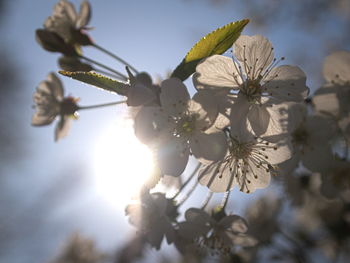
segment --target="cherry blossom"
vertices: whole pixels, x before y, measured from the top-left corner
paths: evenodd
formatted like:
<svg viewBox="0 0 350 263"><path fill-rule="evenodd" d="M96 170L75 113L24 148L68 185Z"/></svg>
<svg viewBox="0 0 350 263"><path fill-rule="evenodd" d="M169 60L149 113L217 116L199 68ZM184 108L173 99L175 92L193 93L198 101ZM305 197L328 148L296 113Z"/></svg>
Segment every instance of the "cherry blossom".
<svg viewBox="0 0 350 263"><path fill-rule="evenodd" d="M34 99L36 112L34 114L32 118L32 126L42 126L51 124L58 116L59 120L56 126L55 131L55 141L60 139L67 135L70 127L72 116L77 118L77 109L78 111L77 99L72 97L64 97L64 91L63 86L60 80L54 73L50 73L47 78L47 80L41 82L38 86L33 98Z"/></svg>
<svg viewBox="0 0 350 263"><path fill-rule="evenodd" d="M299 67L286 65L275 67L281 61L274 58L273 46L264 36L257 35L255 36L242 36L234 43L233 48L236 60L222 55L215 55L207 58L197 65L196 72L193 77L193 82L197 89L212 89L214 90L225 89L229 91L228 97L232 100L235 109L231 111L232 118L236 118L239 114L236 104L240 104L239 108L247 108L245 115L249 122L255 134L259 136L267 132L271 134L280 132L275 129L269 130L269 126L270 118L275 119L274 105L289 101L300 102L305 99L309 91L305 84L306 80L305 74Z"/></svg>
<svg viewBox="0 0 350 263"><path fill-rule="evenodd" d="M248 228L247 224L243 218L237 215L226 215L222 211L215 213L211 216L203 210L195 208L191 208L186 211L185 216L186 221L179 223L179 234L185 238L194 240L200 247L212 250L219 253L229 253L234 246L250 247L256 245L256 240L251 236L246 234Z"/></svg>
<svg viewBox="0 0 350 263"><path fill-rule="evenodd" d="M81 4L79 13L77 13L72 3L66 0L60 0L55 6L52 15L45 20L44 24L44 28L49 31L55 33L61 37L66 43L83 45L90 44L90 39L80 30L86 29L86 26L89 22L91 14L89 1L83 1Z"/></svg>
<svg viewBox="0 0 350 263"><path fill-rule="evenodd" d="M183 172L187 164L191 152L199 161L204 162L218 160L222 158L226 151L225 134L221 132L206 133L205 131L209 129L215 121L217 114L217 105L210 95L204 91L196 93L191 100L185 85L178 78L172 78L161 82L160 102L161 106L151 107L143 107L139 112L135 118L135 133L141 141L151 146L155 149L157 157L157 162L163 174L178 176Z"/></svg>
<svg viewBox="0 0 350 263"><path fill-rule="evenodd" d="M240 191L247 193L254 192L256 189L265 187L269 185L271 175L277 175L277 167L276 165L290 158L291 154L290 144L284 140L280 140L279 136L259 137L253 136L249 131L244 132L239 128L235 130L236 126L232 126L228 134L228 150L226 155L222 160L203 166L199 173L198 179L201 184L207 186L212 192L226 192L232 190L234 186L238 186Z"/></svg>
<svg viewBox="0 0 350 263"><path fill-rule="evenodd" d="M150 193L143 193L140 199L136 203L130 204L126 207L126 213L129 217L129 222L140 230L150 244L157 249L159 249L164 236L166 237L168 244L173 243L175 236L175 231L172 225L171 220L174 215L174 211L176 211L176 207L172 203L172 199L166 199L164 194L158 193L148 194Z"/></svg>

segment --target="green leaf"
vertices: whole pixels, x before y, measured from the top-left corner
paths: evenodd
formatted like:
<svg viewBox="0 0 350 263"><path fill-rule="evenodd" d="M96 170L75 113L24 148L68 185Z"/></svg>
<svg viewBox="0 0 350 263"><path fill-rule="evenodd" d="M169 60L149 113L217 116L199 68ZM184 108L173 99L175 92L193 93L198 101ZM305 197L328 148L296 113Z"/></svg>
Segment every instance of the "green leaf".
<svg viewBox="0 0 350 263"><path fill-rule="evenodd" d="M187 79L190 75L194 73L197 65L202 59L216 54L222 54L230 48L240 35L244 27L248 24L249 20L245 19L239 21L233 22L219 28L212 32L208 34L195 44L192 48L187 54L181 63L177 67L174 71L171 76L179 78L183 81Z"/></svg>
<svg viewBox="0 0 350 263"><path fill-rule="evenodd" d="M127 92L129 85L122 82L117 81L103 75L93 72L85 72L79 71L75 72L65 71L59 71L60 74L64 76L70 77L74 79L88 84L93 85L102 89L125 96Z"/></svg>

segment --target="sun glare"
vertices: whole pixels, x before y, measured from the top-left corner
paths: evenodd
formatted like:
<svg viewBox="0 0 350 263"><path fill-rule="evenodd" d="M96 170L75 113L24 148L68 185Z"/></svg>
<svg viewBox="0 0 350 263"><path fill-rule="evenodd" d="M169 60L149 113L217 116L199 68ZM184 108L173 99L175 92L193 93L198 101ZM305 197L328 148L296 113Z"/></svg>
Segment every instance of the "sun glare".
<svg viewBox="0 0 350 263"><path fill-rule="evenodd" d="M103 133L97 141L94 159L94 174L97 193L114 205L125 205L131 197L137 193L145 180L151 174L153 165L151 152L145 145L141 144L135 136L132 125L132 121L123 119L116 122Z"/></svg>

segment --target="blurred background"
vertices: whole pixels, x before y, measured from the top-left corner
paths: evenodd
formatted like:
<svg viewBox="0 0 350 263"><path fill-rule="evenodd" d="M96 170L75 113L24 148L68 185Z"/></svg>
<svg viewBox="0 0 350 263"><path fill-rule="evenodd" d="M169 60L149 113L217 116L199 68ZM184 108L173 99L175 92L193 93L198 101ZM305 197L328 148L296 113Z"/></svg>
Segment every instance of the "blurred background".
<svg viewBox="0 0 350 263"><path fill-rule="evenodd" d="M94 240L99 250L112 254L126 242L135 231L128 223L123 210L127 202L124 179L129 176L125 169L112 178L104 176L103 164L106 156L100 153L104 151L113 158L108 160L118 172L118 161L127 163L131 166L137 164L132 153L127 151L124 144L120 144L122 133L114 132L116 127L131 129L118 121L127 118L126 107L122 106L81 112L79 120L74 121L69 136L55 144L53 137L54 126L35 128L30 125L33 112L32 94L40 81L44 80L49 72L58 70L56 54L45 52L35 41L34 33L51 13L56 0L0 0L0 29L1 33L0 52L0 245L0 262L16 263L31 262L48 262L55 257L71 234L77 232ZM211 31L230 22L246 18L251 20L242 34L262 34L269 38L275 48L276 57L286 56L286 63L299 65L308 75L307 84L313 91L322 84L322 65L324 57L332 51L341 49L350 50L350 0L344 0L178 0L155 0L103 1L91 0L93 14L90 24L94 29L89 33L97 43L124 58L138 69L146 71L155 79L162 77L175 68L195 42ZM119 98L73 80L62 78L66 93L81 98L80 105L86 105L115 101ZM102 54L87 48L85 53L124 72L123 68ZM160 257L152 250L143 262L154 262ZM254 196L235 193L241 203L248 201ZM108 145L108 139L114 134L119 139ZM77 7L80 1L72 0ZM189 79L187 85L192 85Z"/></svg>

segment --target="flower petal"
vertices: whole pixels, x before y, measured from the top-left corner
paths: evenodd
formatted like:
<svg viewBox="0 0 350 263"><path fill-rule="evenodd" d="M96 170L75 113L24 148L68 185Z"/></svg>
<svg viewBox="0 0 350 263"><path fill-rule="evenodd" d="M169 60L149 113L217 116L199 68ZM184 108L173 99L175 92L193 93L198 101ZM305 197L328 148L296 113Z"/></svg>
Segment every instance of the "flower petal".
<svg viewBox="0 0 350 263"><path fill-rule="evenodd" d="M137 106L146 105L155 100L156 98L155 93L149 88L139 83L130 86L128 90L127 99L127 105L130 106Z"/></svg>
<svg viewBox="0 0 350 263"><path fill-rule="evenodd" d="M83 28L84 27L89 23L91 16L91 9L90 5L88 1L83 1L80 6L80 9L79 14L76 21L75 25L77 29Z"/></svg>
<svg viewBox="0 0 350 263"><path fill-rule="evenodd" d="M323 69L323 74L325 78L328 82L332 82L340 84L344 84L346 82L350 82L350 52L348 51L337 51L326 57L324 62Z"/></svg>
<svg viewBox="0 0 350 263"><path fill-rule="evenodd" d="M247 115L249 121L252 129L257 136L260 136L266 132L270 122L270 115L268 110L267 112L266 106L253 104L254 105L251 105L250 109Z"/></svg>
<svg viewBox="0 0 350 263"><path fill-rule="evenodd" d="M158 147L157 151L157 155L158 159L157 162L159 165L159 167L163 174L174 176L180 176L183 172L187 164L189 156L189 148L186 142L179 138L173 137L166 140L162 141Z"/></svg>
<svg viewBox="0 0 350 263"><path fill-rule="evenodd" d="M212 91L206 90L201 90L203 91L198 92L193 96L192 100L189 101L189 104L188 108L192 115L193 114L199 115L196 119L196 128L199 129L203 131L207 129L211 126L212 126L215 121L218 114L218 102L215 97Z"/></svg>
<svg viewBox="0 0 350 263"><path fill-rule="evenodd" d="M196 89L200 89L207 88L206 86L217 88L237 88L242 81L237 71L238 65L236 68L232 59L228 57L219 55L214 55L204 59L198 64L196 68L196 72L193 76L194 85ZM236 76L238 83L237 82L234 76Z"/></svg>
<svg viewBox="0 0 350 263"><path fill-rule="evenodd" d="M157 137L162 129L165 127L166 117L162 111L160 107L147 107L145 106L140 109L136 116L134 120L134 129L136 137L144 144L149 144L153 142Z"/></svg>
<svg viewBox="0 0 350 263"><path fill-rule="evenodd" d="M208 134L199 132L192 136L190 140L190 147L193 154L200 162L205 163L216 161L218 161L224 157L227 151L227 143L225 134L222 132L212 133Z"/></svg>
<svg viewBox="0 0 350 263"><path fill-rule="evenodd" d="M59 121L57 124L55 130L55 140L56 142L60 139L68 135L69 130L71 125L71 121L73 121L67 116L61 115Z"/></svg>
<svg viewBox="0 0 350 263"><path fill-rule="evenodd" d="M185 85L184 85L180 79L176 78L169 78L171 79L164 80L161 84L161 88L160 99L161 105L168 114L175 116L177 116L184 112L187 107L187 104L190 98L190 96Z"/></svg>
<svg viewBox="0 0 350 263"><path fill-rule="evenodd" d="M201 167L198 174L198 179L199 183L203 185L208 187L212 192L226 192L232 190L234 186L236 183L234 178L234 174L230 172L223 162L219 161L221 162L215 162L205 166Z"/></svg>
<svg viewBox="0 0 350 263"><path fill-rule="evenodd" d="M270 96L279 100L282 102L290 101L301 102L308 96L309 90L306 84L306 76L304 72L300 68L295 66L284 65L272 69L266 78L264 79L265 83L263 86L264 91L266 91Z"/></svg>
<svg viewBox="0 0 350 263"><path fill-rule="evenodd" d="M247 123L247 119L251 104L248 102L244 95L240 94L237 95L239 96L235 99L233 104L231 108L230 120L231 124L231 135L236 138L240 141L246 141L250 139L251 137Z"/></svg>
<svg viewBox="0 0 350 263"><path fill-rule="evenodd" d="M243 35L238 38L238 40L233 44L234 53L235 57L239 60L242 67L246 73L248 77L252 80L256 79L259 75L263 75L268 66L272 63L274 56L273 49L271 44L268 39L260 35L249 36Z"/></svg>

